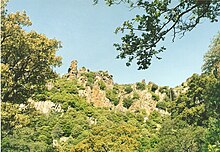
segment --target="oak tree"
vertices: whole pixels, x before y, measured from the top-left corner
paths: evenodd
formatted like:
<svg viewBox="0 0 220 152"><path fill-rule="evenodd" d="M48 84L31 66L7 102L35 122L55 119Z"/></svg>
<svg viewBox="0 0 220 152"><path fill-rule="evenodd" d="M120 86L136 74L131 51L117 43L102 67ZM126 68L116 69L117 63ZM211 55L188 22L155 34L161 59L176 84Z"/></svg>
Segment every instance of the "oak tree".
<svg viewBox="0 0 220 152"><path fill-rule="evenodd" d="M43 87L48 80L55 77L56 73L53 71L53 67L61 65L61 57L56 56L56 51L61 47L60 42L55 39L50 39L45 36L34 31L27 32L25 29L32 24L29 18L25 12L8 13L6 7L7 1L2 1L1 6L1 75L2 101L4 102L9 101L19 103L25 102L28 97L29 97L36 91Z"/></svg>
<svg viewBox="0 0 220 152"><path fill-rule="evenodd" d="M167 49L160 44L165 38L168 34L172 34L172 41L174 41L177 36L181 38L186 32L191 31L199 24L205 19L206 19L212 22L217 22L217 19L220 14L220 0L180 0L176 1L168 0L111 0L105 0L106 4L110 6L123 3L129 5L130 9L134 10L138 10L138 14L132 19L124 22L121 26L116 29L116 33L120 32L124 33L121 39L121 43L114 45L119 52L118 58L123 59L127 59L126 65L129 66L134 59L137 63L139 69L146 69L150 66L152 58L155 57L158 59L162 59L157 55ZM97 4L98 0L92 0Z"/></svg>
<svg viewBox="0 0 220 152"><path fill-rule="evenodd" d="M218 33L214 38L209 50L205 55L204 58L204 63L202 68L203 72L209 73L213 73L217 78L219 77L220 79L220 33Z"/></svg>

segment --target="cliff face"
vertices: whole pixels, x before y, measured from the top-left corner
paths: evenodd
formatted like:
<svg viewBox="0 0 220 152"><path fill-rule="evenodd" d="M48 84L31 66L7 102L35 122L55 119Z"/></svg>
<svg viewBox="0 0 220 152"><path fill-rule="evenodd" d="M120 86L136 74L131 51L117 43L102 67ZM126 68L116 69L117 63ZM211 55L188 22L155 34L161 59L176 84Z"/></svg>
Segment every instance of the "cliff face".
<svg viewBox="0 0 220 152"><path fill-rule="evenodd" d="M148 116L152 111L156 110L163 114L167 114L166 109L167 102L174 100L178 94L187 90L187 85L183 83L180 87L172 88L165 86L159 86L152 82L146 83L145 80L132 84L117 84L113 82L113 76L106 71L102 71L94 72L89 70L84 67L78 69L77 62L75 59L71 64L68 73L63 76L60 81L56 82L56 86L51 82L46 85L46 86L50 92L53 92L53 97L48 99L40 100L34 104L34 107L44 113L49 113L51 110L56 111L61 111L71 105L71 101L78 100L72 97L73 94L82 98L85 98L86 102L96 107L105 107L112 110L122 111L123 112L128 110L134 112L144 110ZM64 100L69 102L63 105L63 98L70 98ZM63 96L61 92L68 93ZM52 101L56 101L56 106ZM62 90L59 89L62 88Z"/></svg>
<svg viewBox="0 0 220 152"><path fill-rule="evenodd" d="M107 71L103 71L93 72L89 70L84 67L78 69L76 59L70 63L71 64L67 74L64 76L69 80L78 81L76 82L84 88L78 90L78 92L81 97L85 97L87 102L95 106L100 107L108 107L112 109L123 111L129 110L132 111L141 110L145 110L148 114L156 109L156 103L163 100L167 97L166 93L162 93L157 85L152 83L146 84L144 80L140 82L133 84L128 84L118 85L113 82L113 76L108 73Z"/></svg>

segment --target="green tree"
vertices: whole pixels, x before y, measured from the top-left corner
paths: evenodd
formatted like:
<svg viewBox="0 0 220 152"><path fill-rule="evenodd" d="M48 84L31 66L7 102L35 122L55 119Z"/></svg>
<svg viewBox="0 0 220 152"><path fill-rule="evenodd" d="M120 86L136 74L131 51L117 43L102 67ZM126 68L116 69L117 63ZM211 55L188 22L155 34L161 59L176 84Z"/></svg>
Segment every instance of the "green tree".
<svg viewBox="0 0 220 152"><path fill-rule="evenodd" d="M202 75L194 74L193 76L189 78L187 84L188 86L188 90L184 93L180 94L180 95L175 102L171 111L171 115L174 117L179 117L183 120L184 120L190 124L203 125L207 122L210 116L215 117L213 118L218 118L220 115L219 110L220 112L220 102L219 104L220 98L219 96L220 92L220 82L213 75L209 75L203 74Z"/></svg>
<svg viewBox="0 0 220 152"><path fill-rule="evenodd" d="M210 48L209 51L205 54L204 59L204 63L202 68L203 72L209 73L213 72L213 73L215 76L220 78L220 33L218 33L214 38L211 45L210 44Z"/></svg>
<svg viewBox="0 0 220 152"><path fill-rule="evenodd" d="M152 99L156 101L160 101L158 100L160 99L158 95L153 92L151 93L152 95Z"/></svg>
<svg viewBox="0 0 220 152"><path fill-rule="evenodd" d="M61 57L58 57L55 55L57 50L61 47L60 42L54 39L48 39L45 35L36 33L35 31L28 32L23 29L23 27L28 26L32 24L25 12L7 13L6 7L6 3L4 0L1 5L1 75L2 101L4 102L8 101L20 103L25 102L27 98L31 96L34 92L42 88L48 80L55 77L56 75L52 68L61 64Z"/></svg>
<svg viewBox="0 0 220 152"><path fill-rule="evenodd" d="M123 101L123 106L128 109L132 104L134 101L131 97L126 97L128 98L124 98Z"/></svg>
<svg viewBox="0 0 220 152"><path fill-rule="evenodd" d="M215 119L211 118L209 120L209 124L206 135L206 145L205 149L208 151L219 151L220 149L220 126L219 128L220 124L220 120L219 119Z"/></svg>
<svg viewBox="0 0 220 152"><path fill-rule="evenodd" d="M118 105L119 101L119 99L116 91L114 89L112 90L106 90L106 99L107 97L110 101L111 102L116 106Z"/></svg>
<svg viewBox="0 0 220 152"><path fill-rule="evenodd" d="M105 82L101 80L98 82L98 83L101 90L105 90L106 86Z"/></svg>
<svg viewBox="0 0 220 152"><path fill-rule="evenodd" d="M217 118L215 119L219 118L220 114L220 95L219 97L220 91L220 81L218 73L220 62L220 44L220 34L217 34L212 43L210 46L210 50L205 54L204 58L203 73L201 75L195 74L187 80L187 86L188 88L185 93L181 93L177 99L174 103L173 107L171 111L173 117L181 117L182 120L184 120L190 124L202 125L206 124L207 126L207 123L210 117Z"/></svg>
<svg viewBox="0 0 220 152"><path fill-rule="evenodd" d="M131 86L129 85L127 85L124 90L127 94L131 93L133 90Z"/></svg>
<svg viewBox="0 0 220 152"><path fill-rule="evenodd" d="M146 86L146 84L142 82L137 82L136 85L136 89L141 90L145 90Z"/></svg>
<svg viewBox="0 0 220 152"><path fill-rule="evenodd" d="M133 60L137 61L138 69L146 69L150 66L152 58L155 57L158 59L162 59L157 56L160 52L163 52L166 48L159 43L164 40L167 35L171 33L173 34L172 41L178 36L182 37L187 32L192 30L205 19L209 20L212 22L216 22L220 12L219 6L220 2L219 0L180 0L176 1L168 0L151 0L153 1L145 0L103 0L110 6L116 4L124 3L129 5L132 10L137 10L138 14L132 19L124 22L121 26L116 29L116 33L121 32L125 34L121 39L121 44L113 44L119 52L118 58L123 59L128 58L126 65L129 66ZM96 3L100 0L92 0Z"/></svg>
<svg viewBox="0 0 220 152"><path fill-rule="evenodd" d="M205 129L201 127L196 127L188 125L186 122L177 119L173 120L169 120L168 118L162 125L162 127L159 132L159 142L157 146L157 151L163 152L168 151L168 152L175 151L181 152L192 151L196 152L197 151L201 151L202 149L203 140L205 133Z"/></svg>
<svg viewBox="0 0 220 152"><path fill-rule="evenodd" d="M151 91L154 92L158 89L158 85L152 82L149 82L149 85L151 85Z"/></svg>

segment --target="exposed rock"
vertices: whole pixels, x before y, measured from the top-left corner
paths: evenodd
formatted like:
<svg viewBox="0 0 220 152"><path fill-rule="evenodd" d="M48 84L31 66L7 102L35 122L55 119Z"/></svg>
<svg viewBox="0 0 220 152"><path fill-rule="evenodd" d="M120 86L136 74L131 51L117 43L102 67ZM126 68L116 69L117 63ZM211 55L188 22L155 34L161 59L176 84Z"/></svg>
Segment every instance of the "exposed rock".
<svg viewBox="0 0 220 152"><path fill-rule="evenodd" d="M162 115L170 115L170 113L166 111L161 109L155 108L156 112L157 111Z"/></svg>
<svg viewBox="0 0 220 152"><path fill-rule="evenodd" d="M68 137L61 137L59 141L61 142L59 143L65 142L70 138Z"/></svg>
<svg viewBox="0 0 220 152"><path fill-rule="evenodd" d="M92 117L87 118L89 119L89 124L92 125L96 125L97 123L97 119L96 119Z"/></svg>
<svg viewBox="0 0 220 152"><path fill-rule="evenodd" d="M56 104L50 101L42 101L38 102L32 102L32 103L35 108L36 109L42 112L43 113L47 114L48 113L52 110L56 111L57 112L61 112L62 110L62 109L60 104Z"/></svg>
<svg viewBox="0 0 220 152"><path fill-rule="evenodd" d="M71 63L70 68L68 70L67 78L70 79L76 79L77 77L78 72L77 68L77 64L78 64L77 60L73 60Z"/></svg>
<svg viewBox="0 0 220 152"><path fill-rule="evenodd" d="M48 82L46 85L46 88L49 90L51 90L54 86L52 82Z"/></svg>
<svg viewBox="0 0 220 152"><path fill-rule="evenodd" d="M53 147L58 147L59 145L58 141L54 139L53 142Z"/></svg>
<svg viewBox="0 0 220 152"><path fill-rule="evenodd" d="M138 90L137 87L136 83L132 84L127 84L130 85L133 91L127 94L124 90L126 85L120 85L117 95L118 99L119 97L119 102L117 106L114 106L106 96L106 90L112 90L115 85L113 81L113 76L108 73L108 71L106 71L90 72L90 70L83 67L78 70L77 67L77 61L73 60L71 63L69 70L68 69L67 79L71 80L72 79L77 80L78 84L84 88L78 90L79 96L84 97L85 97L87 102L93 104L94 106L101 107L110 107L111 109L115 109L121 111L127 111L125 110L135 111L138 109L142 109L146 110L147 114L149 114L154 110L155 110L157 102L152 99L152 91L157 95L158 95L160 100L162 100L167 96L166 93L162 93L158 90L161 88L154 83L149 81L148 86L146 89L142 90ZM124 107L123 106L123 101L124 99L129 97L133 98L134 91L138 94L139 98L140 99L134 99L134 101L132 105L128 109ZM144 78L141 82L141 83L146 84Z"/></svg>

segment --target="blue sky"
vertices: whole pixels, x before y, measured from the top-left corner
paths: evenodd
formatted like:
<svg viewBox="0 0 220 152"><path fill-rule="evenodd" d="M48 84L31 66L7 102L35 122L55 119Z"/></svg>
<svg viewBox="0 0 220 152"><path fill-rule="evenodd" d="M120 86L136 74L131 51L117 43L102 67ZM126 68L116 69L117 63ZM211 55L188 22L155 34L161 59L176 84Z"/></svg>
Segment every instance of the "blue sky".
<svg viewBox="0 0 220 152"><path fill-rule="evenodd" d="M163 60L153 60L153 62L149 69L142 71L137 70L135 63L130 67L125 67L126 60L115 59L118 53L113 46L113 43L120 42L120 35L114 34L115 28L123 23L123 21L130 19L138 12L134 11L131 11L126 7L122 5L111 7L105 6L102 2L97 5L93 5L92 0L11 0L8 5L9 12L21 11L25 10L33 23L31 29L44 34L50 38L55 38L61 41L63 46L57 54L63 57L63 65L55 70L59 73L63 74L67 73L71 60L77 59L79 67L85 66L92 71L97 71L101 70L106 71L113 75L113 78L116 83L133 83L141 81L143 78L147 82L151 81L161 85L175 86L180 84L183 82L194 73L201 73L201 67L203 63L203 55L208 49L208 47L214 35L216 35L220 28L219 23L210 23L205 21L192 31L186 34L182 39L177 39L173 44L171 37L167 37L164 43L167 48L167 50L159 55Z"/></svg>

